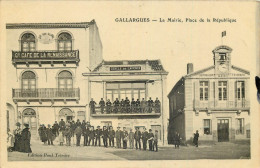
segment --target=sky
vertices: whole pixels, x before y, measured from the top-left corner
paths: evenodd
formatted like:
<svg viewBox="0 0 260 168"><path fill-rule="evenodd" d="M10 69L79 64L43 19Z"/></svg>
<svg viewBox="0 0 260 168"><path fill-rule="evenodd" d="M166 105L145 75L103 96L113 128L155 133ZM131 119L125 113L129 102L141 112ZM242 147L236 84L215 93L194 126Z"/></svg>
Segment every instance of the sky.
<svg viewBox="0 0 260 168"><path fill-rule="evenodd" d="M174 85L186 72L187 63L193 63L195 72L196 71L213 65L213 57L212 50L216 47L222 44L227 45L233 49L231 60L232 64L250 71L254 71L255 59L255 12L253 3L241 2L245 4L234 2L179 2L162 1L164 2L150 1L137 2L125 1L121 2L117 1L109 2L94 1L54 2L43 2L39 1L35 2L27 1L21 2L5 2L5 10L1 11L4 16L4 22L12 23L63 22L87 22L95 19L98 27L103 46L103 56L104 60L119 60L160 59L166 71L169 72L167 79L167 92L169 92ZM136 23L130 22L115 22L116 18L149 18L151 22L140 22ZM152 22L153 19L158 20L160 18L166 19L171 18L179 18L183 20L183 23L169 22ZM213 22L211 18L228 18L237 20L233 23L221 23ZM204 19L209 18L211 22L199 22L200 17ZM196 19L197 22L186 22L186 18ZM221 31L226 31L226 36L221 38Z"/></svg>

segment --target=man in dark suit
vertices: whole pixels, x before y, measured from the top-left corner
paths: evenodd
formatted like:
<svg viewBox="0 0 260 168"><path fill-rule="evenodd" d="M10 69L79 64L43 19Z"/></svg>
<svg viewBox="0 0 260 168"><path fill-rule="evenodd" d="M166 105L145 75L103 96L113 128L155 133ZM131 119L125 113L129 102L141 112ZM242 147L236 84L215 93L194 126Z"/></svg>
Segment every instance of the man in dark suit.
<svg viewBox="0 0 260 168"><path fill-rule="evenodd" d="M122 135L120 128L121 127L117 127L117 131L115 132L116 142L117 148L121 148L121 133Z"/></svg>
<svg viewBox="0 0 260 168"><path fill-rule="evenodd" d="M130 102L128 98L129 97L126 97L125 102L125 108L127 109L125 109L128 114L130 111Z"/></svg>
<svg viewBox="0 0 260 168"><path fill-rule="evenodd" d="M136 113L136 100L135 102L133 97L131 103L131 113Z"/></svg>
<svg viewBox="0 0 260 168"><path fill-rule="evenodd" d="M108 114L112 112L111 111L112 107L111 108L112 104L110 101L110 99L108 99L106 103L106 111Z"/></svg>
<svg viewBox="0 0 260 168"><path fill-rule="evenodd" d="M144 150L148 149L147 148L147 144L148 132L147 133L146 128L144 128L142 135L143 149Z"/></svg>
<svg viewBox="0 0 260 168"><path fill-rule="evenodd" d="M46 131L47 135L48 146L49 145L53 145L53 135L52 131L51 126L52 125L48 124L48 127Z"/></svg>
<svg viewBox="0 0 260 168"><path fill-rule="evenodd" d="M65 130L65 123L62 118L61 121L59 123L59 128L62 128L60 129Z"/></svg>
<svg viewBox="0 0 260 168"><path fill-rule="evenodd" d="M122 137L123 143L123 149L127 149L127 143L128 137L128 133L126 129L126 127L123 127Z"/></svg>
<svg viewBox="0 0 260 168"><path fill-rule="evenodd" d="M107 141L108 137L108 131L106 126L104 126L103 129L102 134L104 147L106 147L107 149L108 145Z"/></svg>
<svg viewBox="0 0 260 168"><path fill-rule="evenodd" d="M95 142L95 146L97 146L97 142L98 142L98 146L102 146L100 144L100 138L102 134L102 129L101 131L100 126L97 126L97 128L95 132L95 138L96 138Z"/></svg>
<svg viewBox="0 0 260 168"><path fill-rule="evenodd" d="M104 112L105 102L102 97L99 103L101 110L102 115Z"/></svg>
<svg viewBox="0 0 260 168"><path fill-rule="evenodd" d="M152 101L151 96L148 101L148 112L151 113L152 111L153 103L153 99Z"/></svg>
<svg viewBox="0 0 260 168"><path fill-rule="evenodd" d="M140 148L139 149L141 150L141 145L140 141L141 137L141 133L138 127L136 127L136 130L134 136L136 149Z"/></svg>
<svg viewBox="0 0 260 168"><path fill-rule="evenodd" d="M109 137L109 145L110 147L112 142L112 147L114 147L114 141L115 135L115 131L114 131L112 126L111 125L108 133Z"/></svg>
<svg viewBox="0 0 260 168"><path fill-rule="evenodd" d="M114 113L117 113L119 109L120 103L117 97L113 104L114 106Z"/></svg>
<svg viewBox="0 0 260 168"><path fill-rule="evenodd" d="M95 132L93 125L91 128L90 126L89 139L88 144L89 146L92 140L92 146L94 146Z"/></svg>
<svg viewBox="0 0 260 168"><path fill-rule="evenodd" d="M91 113L94 114L95 114L95 107L96 103L93 99L92 97L91 100L89 104L90 110Z"/></svg>
<svg viewBox="0 0 260 168"><path fill-rule="evenodd" d="M154 134L152 133L152 129L149 129L149 132L147 137L149 144L149 151L152 151L153 149L153 142Z"/></svg>
<svg viewBox="0 0 260 168"><path fill-rule="evenodd" d="M80 125L79 124L75 130L76 138L76 143L77 141L76 146L80 146L80 141L82 133L82 130Z"/></svg>

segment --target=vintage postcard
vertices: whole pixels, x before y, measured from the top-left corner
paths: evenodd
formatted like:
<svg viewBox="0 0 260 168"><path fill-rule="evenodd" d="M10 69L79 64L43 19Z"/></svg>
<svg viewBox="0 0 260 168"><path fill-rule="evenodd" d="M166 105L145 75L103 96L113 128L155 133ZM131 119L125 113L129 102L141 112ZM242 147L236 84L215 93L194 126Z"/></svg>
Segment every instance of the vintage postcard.
<svg viewBox="0 0 260 168"><path fill-rule="evenodd" d="M244 2L224 1L89 1L1 1L1 130L1 168L16 167L173 167L259 167L259 105L257 98L256 76L259 76L259 5L254 1Z"/></svg>

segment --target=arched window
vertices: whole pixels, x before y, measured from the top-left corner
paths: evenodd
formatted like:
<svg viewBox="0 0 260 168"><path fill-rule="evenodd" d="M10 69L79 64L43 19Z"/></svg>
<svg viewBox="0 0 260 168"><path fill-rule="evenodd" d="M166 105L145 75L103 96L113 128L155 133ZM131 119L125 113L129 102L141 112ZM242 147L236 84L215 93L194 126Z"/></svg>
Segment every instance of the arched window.
<svg viewBox="0 0 260 168"><path fill-rule="evenodd" d="M32 90L36 89L36 75L31 71L27 71L23 73L22 76L22 89L28 89Z"/></svg>
<svg viewBox="0 0 260 168"><path fill-rule="evenodd" d="M58 39L58 50L61 51L71 51L72 49L72 36L68 33L64 33L66 32L59 34Z"/></svg>
<svg viewBox="0 0 260 168"><path fill-rule="evenodd" d="M28 108L23 111L23 116L36 116L36 114L35 110L31 109L32 108Z"/></svg>
<svg viewBox="0 0 260 168"><path fill-rule="evenodd" d="M61 71L58 76L58 88L63 89L68 89L73 88L73 81L71 72L67 71Z"/></svg>
<svg viewBox="0 0 260 168"><path fill-rule="evenodd" d="M22 52L24 52L35 51L36 49L36 43L35 36L31 33L25 33L21 38L21 48Z"/></svg>

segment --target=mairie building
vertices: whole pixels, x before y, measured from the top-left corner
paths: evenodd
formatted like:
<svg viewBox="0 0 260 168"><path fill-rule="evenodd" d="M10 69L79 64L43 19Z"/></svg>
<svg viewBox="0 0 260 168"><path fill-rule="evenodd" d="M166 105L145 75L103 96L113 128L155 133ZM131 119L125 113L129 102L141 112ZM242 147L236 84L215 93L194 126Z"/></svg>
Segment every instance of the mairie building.
<svg viewBox="0 0 260 168"><path fill-rule="evenodd" d="M199 142L207 141L216 142L243 140L249 140L250 136L250 111L249 88L250 72L231 64L231 58L235 59L235 55L231 56L232 50L230 47L223 45L216 47L213 51L213 65L199 71L193 72L193 64L189 63L187 66L187 74L185 75L177 82L168 95L169 101L169 110L170 114L168 138L169 143L173 143L175 132L179 132L181 137L185 141L191 141L197 129L199 133Z"/></svg>
<svg viewBox="0 0 260 168"><path fill-rule="evenodd" d="M38 135L37 131L40 124L51 124L62 119L65 121L72 120L88 120L86 113L87 98L86 94L81 93L87 93L86 82L82 82L83 78L82 73L94 68L102 62L102 45L97 25L93 19L91 22L68 23L11 23L6 25L7 33L6 43L7 49L5 57L8 66L6 84L7 106L7 115L8 127L12 130L15 126L15 122L20 122L23 128L24 123L28 123L33 136Z"/></svg>
<svg viewBox="0 0 260 168"><path fill-rule="evenodd" d="M168 120L169 118L167 92L166 93L167 76L168 72L163 67L160 60L119 60L117 61L104 61L91 72L87 73L83 73L84 78L88 81L88 92L85 93L88 95L88 103L92 99L96 102L95 111L91 111L91 107L87 109L91 124L103 126L113 126L114 128L118 127L125 127L128 131L137 127L142 131L144 127L153 131L158 130L159 134L159 144L168 144L167 139ZM154 102L152 106L149 107L148 103L139 105L141 106L134 108L125 106L125 108L117 107L114 103L117 99L120 101L125 101L127 97L131 104L132 100L137 101L137 99L147 101L151 98ZM112 106L108 110L106 105L102 110L99 103L102 97L105 102L109 101L112 102ZM156 97L160 103L155 103Z"/></svg>

